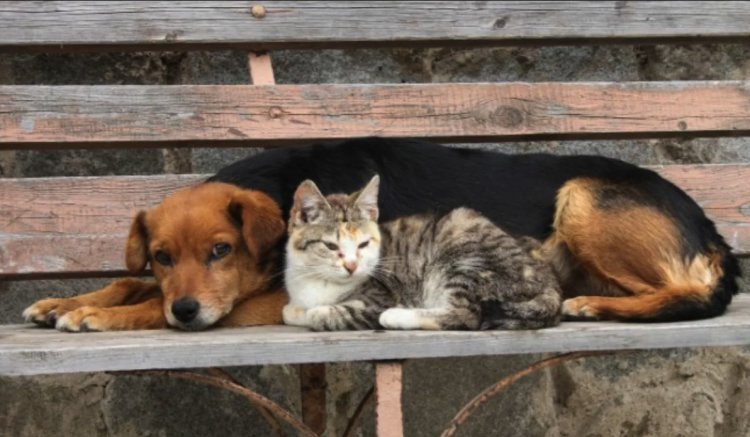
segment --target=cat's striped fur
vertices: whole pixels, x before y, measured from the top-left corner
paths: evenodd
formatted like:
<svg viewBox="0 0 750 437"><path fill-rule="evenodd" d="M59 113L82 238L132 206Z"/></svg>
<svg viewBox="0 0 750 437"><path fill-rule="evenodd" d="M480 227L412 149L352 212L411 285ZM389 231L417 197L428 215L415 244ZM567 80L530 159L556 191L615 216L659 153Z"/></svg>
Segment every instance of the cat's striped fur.
<svg viewBox="0 0 750 437"><path fill-rule="evenodd" d="M291 303L284 310L285 322L321 330L378 329L421 329L444 330L467 329L536 329L556 325L560 319L561 291L551 267L530 255L538 243L530 238L514 239L479 213L467 208L454 209L446 214L410 216L374 226L377 215L377 176L364 190L351 195L334 195L324 198L312 182L305 181L298 190L290 220L286 278Z"/></svg>

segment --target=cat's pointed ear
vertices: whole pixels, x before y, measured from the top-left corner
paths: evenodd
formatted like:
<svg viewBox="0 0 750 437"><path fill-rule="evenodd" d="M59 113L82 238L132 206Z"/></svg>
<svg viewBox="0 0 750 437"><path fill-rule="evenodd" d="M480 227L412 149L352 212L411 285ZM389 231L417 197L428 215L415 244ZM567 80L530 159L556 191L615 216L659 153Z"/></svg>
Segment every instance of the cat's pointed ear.
<svg viewBox="0 0 750 437"><path fill-rule="evenodd" d="M298 187L294 195L294 201L290 216L290 225L299 225L307 223L314 223L321 218L321 213L325 210L330 209L330 206L314 182L310 180L304 180Z"/></svg>
<svg viewBox="0 0 750 437"><path fill-rule="evenodd" d="M379 175L375 175L361 191L356 196L355 204L371 221L377 221L379 215L378 202L378 196L380 180Z"/></svg>

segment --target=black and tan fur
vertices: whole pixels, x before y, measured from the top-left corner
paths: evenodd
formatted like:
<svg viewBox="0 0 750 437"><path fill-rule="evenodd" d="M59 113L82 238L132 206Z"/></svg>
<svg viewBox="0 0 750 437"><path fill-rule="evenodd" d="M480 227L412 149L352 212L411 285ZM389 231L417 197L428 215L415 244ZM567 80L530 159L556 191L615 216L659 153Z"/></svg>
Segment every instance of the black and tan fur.
<svg viewBox="0 0 750 437"><path fill-rule="evenodd" d="M685 201L686 211L679 211L673 203L658 204L658 193L649 192L635 184L630 185L599 178L576 178L566 183L558 193L552 234L545 242L542 254L553 264L569 294L563 308L566 315L574 317L651 321L667 321L715 316L722 312L731 299L727 289L725 267L733 274L736 266L726 260L732 256L722 241L708 242L704 251L686 254L685 249L691 248L690 233L684 221L691 218L700 220L700 211ZM703 217L703 230L713 230L713 225Z"/></svg>
<svg viewBox="0 0 750 437"><path fill-rule="evenodd" d="M654 172L619 160L594 156L559 156L547 154L511 155L481 150L447 147L411 140L366 138L296 149L278 150L242 161L221 171L217 179L261 189L278 201L284 211L290 210L293 190L303 179L314 179L323 192L353 192L375 174L381 175L380 213L383 221L412 214L443 213L462 206L476 210L512 235L531 237L545 244L541 253L551 261L563 279L564 312L568 317L633 321L665 321L707 318L722 314L738 290L736 280L741 274L737 260L724 240L696 202L680 189Z"/></svg>

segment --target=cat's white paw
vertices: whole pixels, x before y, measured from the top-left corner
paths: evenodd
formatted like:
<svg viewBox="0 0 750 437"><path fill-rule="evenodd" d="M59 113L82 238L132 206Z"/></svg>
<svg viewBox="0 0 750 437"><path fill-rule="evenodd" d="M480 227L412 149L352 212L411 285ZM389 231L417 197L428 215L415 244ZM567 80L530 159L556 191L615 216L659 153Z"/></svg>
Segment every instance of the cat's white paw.
<svg viewBox="0 0 750 437"><path fill-rule="evenodd" d="M385 311L380 315L379 320L380 325L387 329L413 330L422 329L418 312L414 309L400 308L392 308Z"/></svg>
<svg viewBox="0 0 750 437"><path fill-rule="evenodd" d="M319 306L308 309L306 313L306 318L307 326L314 330L323 330L330 329L333 324L332 315L332 306L328 305L322 305L324 306Z"/></svg>
<svg viewBox="0 0 750 437"><path fill-rule="evenodd" d="M288 304L284 306L282 311L282 315L284 323L288 325L301 326L307 326L307 311L305 308L292 304Z"/></svg>

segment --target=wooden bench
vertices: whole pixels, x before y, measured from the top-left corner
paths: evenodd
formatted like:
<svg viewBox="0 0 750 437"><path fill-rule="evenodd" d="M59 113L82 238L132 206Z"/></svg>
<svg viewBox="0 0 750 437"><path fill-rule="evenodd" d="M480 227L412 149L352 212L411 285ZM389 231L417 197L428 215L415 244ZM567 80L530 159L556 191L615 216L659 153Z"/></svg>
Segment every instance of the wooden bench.
<svg viewBox="0 0 750 437"><path fill-rule="evenodd" d="M478 2L153 2L0 2L0 51L72 51L186 50L228 48L247 50L253 85L109 86L0 86L0 149L141 148L228 146L273 146L369 135L427 138L436 141L484 142L562 139L609 139L748 135L750 128L750 83L733 81L553 83L457 83L390 85L274 85L269 55L259 51L294 48L470 46L746 41L750 34L750 4L739 2ZM15 375L373 360L398 360L434 357L740 345L750 344L750 299L740 294L726 316L704 321L651 325L604 323L564 323L556 328L530 332L360 332L314 333L289 327L221 329L194 333L167 331L125 332L73 335L18 325L0 326L0 374ZM122 246L134 210L151 206L176 189L200 181L205 175L1 179L0 189L0 280L117 276L125 273ZM750 163L719 165L673 165L655 168L693 196L705 209L738 255L750 254ZM379 435L400 434L400 365L377 364ZM320 418L303 404L304 420L320 433ZM307 373L321 375L319 365ZM320 391L308 395L320 399Z"/></svg>

